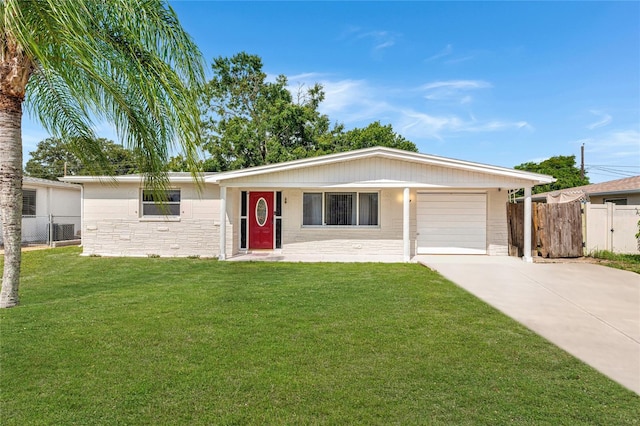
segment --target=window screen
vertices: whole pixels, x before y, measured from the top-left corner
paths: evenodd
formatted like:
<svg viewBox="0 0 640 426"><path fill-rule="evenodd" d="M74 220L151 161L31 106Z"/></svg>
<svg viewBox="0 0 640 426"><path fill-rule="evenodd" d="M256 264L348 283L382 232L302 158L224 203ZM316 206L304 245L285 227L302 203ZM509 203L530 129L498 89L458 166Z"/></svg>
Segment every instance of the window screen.
<svg viewBox="0 0 640 426"><path fill-rule="evenodd" d="M355 193L325 193L325 221L326 225L356 225Z"/></svg>

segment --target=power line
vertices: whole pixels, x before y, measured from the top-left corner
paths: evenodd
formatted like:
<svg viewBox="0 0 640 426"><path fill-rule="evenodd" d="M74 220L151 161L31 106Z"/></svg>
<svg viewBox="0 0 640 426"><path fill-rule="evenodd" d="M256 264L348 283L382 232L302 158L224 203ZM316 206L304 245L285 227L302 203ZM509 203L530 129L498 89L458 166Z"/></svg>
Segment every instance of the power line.
<svg viewBox="0 0 640 426"><path fill-rule="evenodd" d="M584 165L587 167L603 167L622 168L636 168L640 170L640 165L601 165L589 164Z"/></svg>
<svg viewBox="0 0 640 426"><path fill-rule="evenodd" d="M631 171L625 170L621 170L613 168L605 167L591 167L587 170L590 175L594 174L597 175L601 175L619 177L631 177L639 175Z"/></svg>

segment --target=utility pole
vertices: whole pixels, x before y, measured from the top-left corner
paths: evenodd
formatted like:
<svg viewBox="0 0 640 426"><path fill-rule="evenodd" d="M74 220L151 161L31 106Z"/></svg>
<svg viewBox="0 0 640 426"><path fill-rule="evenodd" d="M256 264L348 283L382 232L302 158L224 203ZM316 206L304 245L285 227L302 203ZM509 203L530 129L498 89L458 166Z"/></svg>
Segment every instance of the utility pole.
<svg viewBox="0 0 640 426"><path fill-rule="evenodd" d="M583 180L584 178L585 171L584 164L584 142L581 147L581 164L580 175Z"/></svg>

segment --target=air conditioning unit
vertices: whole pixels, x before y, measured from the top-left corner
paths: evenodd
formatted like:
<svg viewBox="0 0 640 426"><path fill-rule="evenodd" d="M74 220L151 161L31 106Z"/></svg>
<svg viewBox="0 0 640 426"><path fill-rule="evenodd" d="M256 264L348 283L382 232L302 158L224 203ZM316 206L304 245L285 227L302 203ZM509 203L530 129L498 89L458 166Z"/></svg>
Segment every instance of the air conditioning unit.
<svg viewBox="0 0 640 426"><path fill-rule="evenodd" d="M58 224L54 223L52 227L52 232L51 236L53 241L60 241L71 240L75 238L74 231L74 224Z"/></svg>

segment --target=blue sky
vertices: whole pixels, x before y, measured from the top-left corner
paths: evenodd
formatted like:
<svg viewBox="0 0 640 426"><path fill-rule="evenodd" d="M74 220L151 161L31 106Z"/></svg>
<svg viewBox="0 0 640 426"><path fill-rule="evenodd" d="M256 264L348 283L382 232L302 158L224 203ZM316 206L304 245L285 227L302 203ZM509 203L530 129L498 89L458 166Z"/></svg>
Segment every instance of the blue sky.
<svg viewBox="0 0 640 426"><path fill-rule="evenodd" d="M585 144L585 161L592 183L640 173L640 2L208 2L172 1L182 24L199 45L208 64L217 56L231 56L241 51L262 56L265 72L272 76L286 74L293 90L321 82L327 96L320 109L334 121L344 123L346 128L363 127L377 119L416 144L420 152L509 167L528 161L540 161L553 155L576 155L579 163L580 145ZM26 118L24 125L25 157L47 133ZM108 126L100 126L99 134L114 138Z"/></svg>

